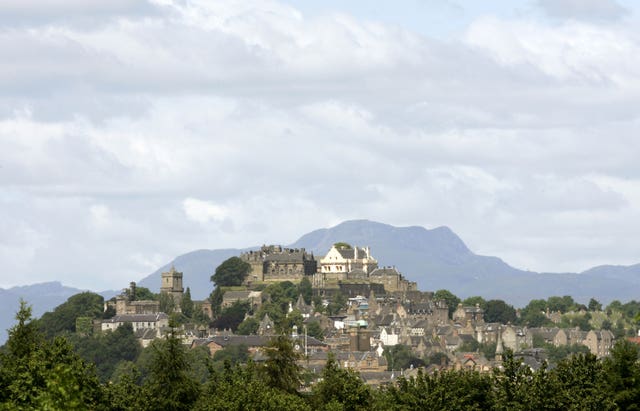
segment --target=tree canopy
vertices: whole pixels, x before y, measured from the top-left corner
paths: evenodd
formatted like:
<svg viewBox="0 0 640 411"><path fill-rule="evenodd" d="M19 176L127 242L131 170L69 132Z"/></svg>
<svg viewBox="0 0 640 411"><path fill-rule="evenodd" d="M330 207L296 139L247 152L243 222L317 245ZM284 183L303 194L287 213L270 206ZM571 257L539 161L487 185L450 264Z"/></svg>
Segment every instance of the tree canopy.
<svg viewBox="0 0 640 411"><path fill-rule="evenodd" d="M215 269L215 273L211 277L211 281L214 282L217 287L226 286L240 286L251 270L251 265L240 258L235 256L226 260Z"/></svg>

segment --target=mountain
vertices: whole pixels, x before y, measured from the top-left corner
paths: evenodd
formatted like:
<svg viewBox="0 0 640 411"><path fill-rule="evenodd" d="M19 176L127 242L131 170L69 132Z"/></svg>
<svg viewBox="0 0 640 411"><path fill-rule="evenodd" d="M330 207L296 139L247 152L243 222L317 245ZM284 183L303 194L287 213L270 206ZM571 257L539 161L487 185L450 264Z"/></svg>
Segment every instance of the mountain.
<svg viewBox="0 0 640 411"><path fill-rule="evenodd" d="M380 266L395 266L409 279L417 282L420 290L429 291L447 289L462 298L474 295L480 295L487 299L502 299L521 308L534 298L545 298L555 295L570 295L577 301L586 303L592 296L605 305L615 299L625 302L638 298L637 291L640 286L640 264L629 266L599 266L580 273L539 273L520 270L510 266L499 258L474 254L455 233L446 227L427 229L418 226L400 227L364 220L345 221L332 228L314 230L287 247L304 248L312 252L319 258L325 254L334 243L342 241L359 246L369 246L373 257L377 259ZM141 280L137 283L155 292L159 291L161 273L170 269L171 264L184 273L184 285L190 287L193 299L205 299L214 288L209 279L217 266L228 258L257 247L242 249L198 250L177 257L172 261ZM33 315L37 316L56 307L72 295L84 290L64 286L58 282L46 283L0 290L0 299L3 303L3 309L0 313L0 330L9 328L14 322L14 315L19 306L19 299L23 298L33 306ZM103 291L102 295L108 299L117 291ZM0 334L0 344L6 339L6 334Z"/></svg>
<svg viewBox="0 0 640 411"><path fill-rule="evenodd" d="M64 302L71 296L83 291L75 288L63 286L60 282L47 282L32 285L15 287L7 289L0 289L0 301L2 301L3 308L0 312L0 330L2 330L2 334L0 334L0 345L4 342L7 337L6 330L15 324L15 316L20 306L19 301L22 299L32 306L32 315L39 318L44 312L48 311Z"/></svg>
<svg viewBox="0 0 640 411"><path fill-rule="evenodd" d="M332 228L316 230L304 235L288 247L303 248L314 253L318 258L326 253L334 243L341 241L360 246L370 246L372 255L378 260L380 266L395 266L409 279L417 282L420 289L433 291L444 288L461 297L480 295L487 299L495 298L504 300L519 307L526 305L531 299L548 297L554 295L570 295L578 301L587 302L592 296L605 304L615 299L626 301L637 298L636 291L640 283L640 264L626 267L620 266L601 266L579 273L540 273L525 271L512 267L497 257L475 255L458 236L447 227L439 227L429 230L419 226L398 227L366 220L353 220L344 222ZM204 299L212 290L212 284L209 279L215 268L226 259L248 249L200 250L182 255L142 280L139 284L158 292L161 272L168 270L172 264L185 274L184 285L190 287L193 298Z"/></svg>

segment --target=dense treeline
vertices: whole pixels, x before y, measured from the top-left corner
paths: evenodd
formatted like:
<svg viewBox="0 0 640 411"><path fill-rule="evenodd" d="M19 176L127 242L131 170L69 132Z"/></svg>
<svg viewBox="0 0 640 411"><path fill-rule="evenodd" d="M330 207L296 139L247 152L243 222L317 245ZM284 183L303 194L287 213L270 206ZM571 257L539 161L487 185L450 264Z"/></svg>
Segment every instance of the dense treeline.
<svg viewBox="0 0 640 411"><path fill-rule="evenodd" d="M452 410L468 409L517 410L634 410L640 403L640 371L638 346L625 340L618 341L609 358L600 361L590 354L578 354L559 362L556 368L533 371L506 352L502 369L485 374L469 371L446 371L429 375L419 372L410 378L399 376L395 384L375 389L366 386L357 373L340 367L331 357L320 375L310 376L299 367L299 358L287 336L275 337L265 353L266 360L261 365L251 361L232 363L233 358L227 358L224 367L217 369L206 353L186 349L174 333L153 343L141 362L121 362L116 377L107 382L100 382L96 368L91 362L83 360L64 336L47 339L30 316L30 309L23 303L17 315L17 324L9 330L9 339L0 353L0 409L219 410L257 409L262 410L398 410L427 409Z"/></svg>

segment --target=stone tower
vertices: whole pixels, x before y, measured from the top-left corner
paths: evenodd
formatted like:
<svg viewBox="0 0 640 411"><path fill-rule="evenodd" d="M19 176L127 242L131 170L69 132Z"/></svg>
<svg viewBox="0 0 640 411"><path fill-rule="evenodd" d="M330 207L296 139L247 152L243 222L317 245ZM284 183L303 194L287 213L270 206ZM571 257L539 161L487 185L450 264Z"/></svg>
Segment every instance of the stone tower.
<svg viewBox="0 0 640 411"><path fill-rule="evenodd" d="M160 293L166 293L172 296L175 303L177 309L179 309L183 294L184 290L183 285L183 273L177 271L173 265L168 272L163 272L161 276L161 282Z"/></svg>

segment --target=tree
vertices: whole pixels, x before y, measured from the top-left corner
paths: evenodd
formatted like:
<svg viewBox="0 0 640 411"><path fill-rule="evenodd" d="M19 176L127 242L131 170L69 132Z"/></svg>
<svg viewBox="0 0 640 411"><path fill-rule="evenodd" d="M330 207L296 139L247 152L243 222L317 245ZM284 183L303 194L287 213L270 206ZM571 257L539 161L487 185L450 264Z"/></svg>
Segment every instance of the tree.
<svg viewBox="0 0 640 411"><path fill-rule="evenodd" d="M409 368L413 365L415 367L424 365L424 361L416 356L413 352L410 347L402 344L397 344L393 346L385 347L383 354L387 360L388 370L400 370Z"/></svg>
<svg viewBox="0 0 640 411"><path fill-rule="evenodd" d="M151 403L151 409L174 410L190 410L197 399L199 394L199 385L190 374L190 366L185 349L181 343L173 328L164 340L155 340L151 345L151 360L148 378L144 386L148 390Z"/></svg>
<svg viewBox="0 0 640 411"><path fill-rule="evenodd" d="M184 293L180 303L182 314L191 319L193 317L194 309L194 303L191 297L190 287L187 287Z"/></svg>
<svg viewBox="0 0 640 411"><path fill-rule="evenodd" d="M589 300L588 307L589 311L602 311L602 304L597 301L596 299L592 298Z"/></svg>
<svg viewBox="0 0 640 411"><path fill-rule="evenodd" d="M169 314L173 313L175 311L176 305L175 301L172 295L164 292L159 294L159 299L158 297L160 311Z"/></svg>
<svg viewBox="0 0 640 411"><path fill-rule="evenodd" d="M222 310L218 317L213 322L213 327L220 329L229 329L236 331L238 327L243 321L250 307L248 302L235 301L232 305Z"/></svg>
<svg viewBox="0 0 640 411"><path fill-rule="evenodd" d="M318 321L312 321L308 323L307 328L307 335L311 337L313 337L319 340L324 340L325 336L324 337L324 332L321 327Z"/></svg>
<svg viewBox="0 0 640 411"><path fill-rule="evenodd" d="M639 354L639 347L635 344L623 339L618 341L611 350L611 356L605 360L604 365L608 390L613 394L613 398L619 409L626 410L636 410L640 409L640 364L638 364Z"/></svg>
<svg viewBox="0 0 640 411"><path fill-rule="evenodd" d="M364 409L369 409L372 398L370 390L361 378L359 374L353 370L340 368L332 352L330 353L325 367L322 372L322 380L313 387L312 402L315 410L330 410L339 409L347 411L352 411Z"/></svg>
<svg viewBox="0 0 640 411"><path fill-rule="evenodd" d="M40 322L41 329L49 339L63 332L75 332L76 319L79 317L102 318L104 307L104 298L97 294L90 292L84 292L72 296L65 302L55 308L53 312L48 312L43 315Z"/></svg>
<svg viewBox="0 0 640 411"><path fill-rule="evenodd" d="M270 341L266 348L265 354L267 358L264 365L264 371L267 384L271 387L289 393L296 393L301 381L301 368L297 363L299 355L294 349L292 342L286 335L279 335Z"/></svg>
<svg viewBox="0 0 640 411"><path fill-rule="evenodd" d="M311 304L312 300L312 286L311 282L307 276L304 276L300 282L298 286L299 292L302 296L306 304Z"/></svg>
<svg viewBox="0 0 640 411"><path fill-rule="evenodd" d="M479 296L471 296L473 297L469 297L462 301L463 306L474 306L478 305L480 308L485 309L486 303L487 302L483 297Z"/></svg>
<svg viewBox="0 0 640 411"><path fill-rule="evenodd" d="M214 274L211 277L211 281L215 283L217 287L224 286L240 286L251 271L251 265L238 257L234 256L226 260L217 267Z"/></svg>
<svg viewBox="0 0 640 411"><path fill-rule="evenodd" d="M255 334L259 327L259 322L256 318L252 317L248 317L238 325L237 330L237 334L244 335L248 335Z"/></svg>
<svg viewBox="0 0 640 411"><path fill-rule="evenodd" d="M218 351L214 354L213 361L218 362L223 362L228 361L232 365L241 364L247 362L249 358L249 354L248 347L242 343L238 345L230 345L223 349Z"/></svg>
<svg viewBox="0 0 640 411"><path fill-rule="evenodd" d="M461 300L456 296L448 290L444 289L439 289L434 294L434 300L443 300L447 303L449 313L448 314L450 319L453 313L456 309Z"/></svg>
<svg viewBox="0 0 640 411"><path fill-rule="evenodd" d="M510 323L514 323L516 320L516 312L513 307L502 300L490 300L486 302L484 316L485 322L496 322L504 324Z"/></svg>
<svg viewBox="0 0 640 411"><path fill-rule="evenodd" d="M337 249L352 249L352 246L349 244L345 242L337 242L332 245Z"/></svg>
<svg viewBox="0 0 640 411"><path fill-rule="evenodd" d="M338 291L331 301L327 307L327 313L330 315L335 315L345 308L347 301L346 297L339 291Z"/></svg>
<svg viewBox="0 0 640 411"><path fill-rule="evenodd" d="M51 341L46 340L38 330L35 322L31 320L31 309L23 300L16 317L19 323L10 329L6 349L0 356L0 409L95 409L102 401L102 391L93 367L86 364L73 350L71 346L64 338L56 337Z"/></svg>

